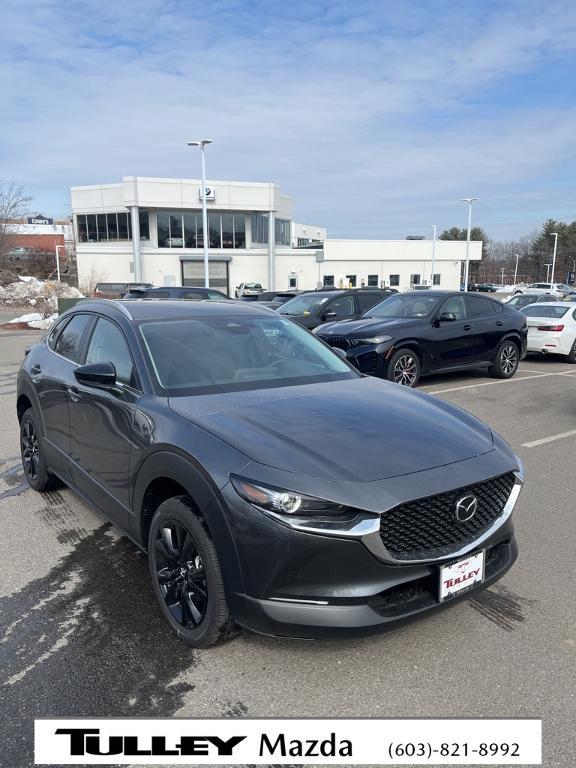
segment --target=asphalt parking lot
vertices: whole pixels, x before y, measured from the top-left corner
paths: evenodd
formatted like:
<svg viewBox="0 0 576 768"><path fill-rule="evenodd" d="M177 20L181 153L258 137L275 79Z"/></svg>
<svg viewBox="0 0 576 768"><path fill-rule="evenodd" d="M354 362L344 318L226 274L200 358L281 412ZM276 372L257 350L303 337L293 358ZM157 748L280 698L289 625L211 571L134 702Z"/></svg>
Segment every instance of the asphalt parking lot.
<svg viewBox="0 0 576 768"><path fill-rule="evenodd" d="M33 717L62 716L408 716L543 717L545 765L561 768L575 765L573 732L576 707L576 591L574 458L576 454L576 368L558 359L527 358L512 381L491 380L481 373L423 379L421 388L465 408L486 421L509 441L525 463L527 481L515 515L520 551L518 563L500 583L474 598L410 626L364 640L315 642L277 640L244 633L225 645L195 652L178 643L169 633L154 602L144 556L67 489L40 495L28 488L21 472L15 402L16 375L25 347L40 337L36 332L0 332L0 517L2 521L0 599L0 704L4 737L0 763L13 767L31 765Z"/></svg>

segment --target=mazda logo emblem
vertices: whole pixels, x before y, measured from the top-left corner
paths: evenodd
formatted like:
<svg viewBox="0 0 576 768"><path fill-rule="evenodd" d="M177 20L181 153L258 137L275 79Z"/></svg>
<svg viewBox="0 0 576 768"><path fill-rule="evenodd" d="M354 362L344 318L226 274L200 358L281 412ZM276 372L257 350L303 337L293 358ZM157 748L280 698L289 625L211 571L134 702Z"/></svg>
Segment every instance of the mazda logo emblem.
<svg viewBox="0 0 576 768"><path fill-rule="evenodd" d="M478 504L478 500L476 496L472 495L468 495L459 499L456 503L454 511L454 517L457 522L466 522L473 518L477 510Z"/></svg>

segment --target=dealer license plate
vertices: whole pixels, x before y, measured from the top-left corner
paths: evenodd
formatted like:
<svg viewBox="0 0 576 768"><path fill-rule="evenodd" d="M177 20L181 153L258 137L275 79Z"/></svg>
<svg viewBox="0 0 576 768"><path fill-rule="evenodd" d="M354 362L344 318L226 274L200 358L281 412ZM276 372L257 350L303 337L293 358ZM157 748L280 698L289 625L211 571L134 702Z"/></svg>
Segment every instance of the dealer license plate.
<svg viewBox="0 0 576 768"><path fill-rule="evenodd" d="M480 583L484 580L484 551L483 551L451 564L440 568L439 600L443 601L452 597L469 589L475 584Z"/></svg>

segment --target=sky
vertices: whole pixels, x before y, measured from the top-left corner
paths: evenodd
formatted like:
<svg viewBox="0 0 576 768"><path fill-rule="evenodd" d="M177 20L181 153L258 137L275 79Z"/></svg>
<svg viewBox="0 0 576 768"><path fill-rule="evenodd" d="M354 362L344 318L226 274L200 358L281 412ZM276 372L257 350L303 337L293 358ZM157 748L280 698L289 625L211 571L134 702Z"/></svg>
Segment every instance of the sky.
<svg viewBox="0 0 576 768"><path fill-rule="evenodd" d="M442 228L466 225L467 211L460 197L477 196L472 220L494 239L512 239L534 231L545 219L576 220L576 2L523 0L345 0L99 0L0 0L0 180L14 180L31 191L34 211L53 217L69 213L69 186L118 182L126 175L199 178L200 154L184 144L190 138L209 137L215 142L207 148L208 180L272 181L294 199L296 220L328 227L328 237L395 238L430 233L429 223Z"/></svg>

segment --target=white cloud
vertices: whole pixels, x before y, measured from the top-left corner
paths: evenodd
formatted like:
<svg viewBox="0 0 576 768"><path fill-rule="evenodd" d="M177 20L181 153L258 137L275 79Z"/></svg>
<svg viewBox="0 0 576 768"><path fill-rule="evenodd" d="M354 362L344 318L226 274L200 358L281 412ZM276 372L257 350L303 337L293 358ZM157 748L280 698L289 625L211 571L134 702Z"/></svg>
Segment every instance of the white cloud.
<svg viewBox="0 0 576 768"><path fill-rule="evenodd" d="M477 215L502 235L517 234L519 226L531 228L546 215L569 215L575 189L549 188L540 204L532 199L533 223L517 216L532 188L545 189L543 180L563 171L574 160L576 112L560 103L539 107L540 94L535 93L530 108L503 102L480 111L481 100L499 87L560 61L573 68L576 43L576 9L569 3L521 2L509 5L397 2L246 4L221 0L206 5L148 0L111 4L84 1L67 5L46 0L32 4L5 0L0 35L0 84L5 108L1 126L1 175L24 182L34 189L39 207L54 212L65 211L69 185L115 181L128 174L196 176L199 158L183 145L192 134L206 133L216 140L209 153L209 176L274 181L295 198L299 217L327 225L331 233L346 236L398 235L423 220L449 226L463 216L457 198L469 193L483 197Z"/></svg>

